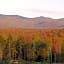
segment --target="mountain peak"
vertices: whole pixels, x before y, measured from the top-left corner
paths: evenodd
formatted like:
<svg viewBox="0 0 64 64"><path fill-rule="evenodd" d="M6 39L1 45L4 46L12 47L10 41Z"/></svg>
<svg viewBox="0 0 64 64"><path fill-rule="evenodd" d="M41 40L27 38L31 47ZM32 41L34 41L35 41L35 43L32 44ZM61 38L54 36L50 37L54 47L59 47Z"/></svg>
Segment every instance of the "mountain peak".
<svg viewBox="0 0 64 64"><path fill-rule="evenodd" d="M42 16L33 18L29 18L17 15L6 15L0 14L0 28L18 28L31 29L55 29L64 28L64 18L58 19L54 19ZM61 20L62 20L62 21L61 22ZM58 23L58 21L59 21L59 22Z"/></svg>

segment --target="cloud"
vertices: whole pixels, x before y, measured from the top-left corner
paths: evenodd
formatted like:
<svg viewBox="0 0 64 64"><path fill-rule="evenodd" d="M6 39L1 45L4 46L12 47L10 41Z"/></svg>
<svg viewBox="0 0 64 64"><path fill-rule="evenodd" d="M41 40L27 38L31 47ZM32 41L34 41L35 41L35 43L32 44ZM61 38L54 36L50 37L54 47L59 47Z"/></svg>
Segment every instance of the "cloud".
<svg viewBox="0 0 64 64"><path fill-rule="evenodd" d="M30 12L41 13L53 14L59 14L57 15L61 14L64 14L64 11L56 11L48 10L36 9L25 9L28 10Z"/></svg>

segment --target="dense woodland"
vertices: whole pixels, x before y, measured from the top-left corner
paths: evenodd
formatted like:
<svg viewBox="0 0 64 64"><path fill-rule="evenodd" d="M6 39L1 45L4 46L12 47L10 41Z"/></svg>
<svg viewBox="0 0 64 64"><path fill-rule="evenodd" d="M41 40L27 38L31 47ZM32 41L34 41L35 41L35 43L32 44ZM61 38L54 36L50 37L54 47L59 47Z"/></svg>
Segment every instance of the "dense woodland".
<svg viewBox="0 0 64 64"><path fill-rule="evenodd" d="M16 35L18 36L15 35L14 37L13 35L11 32L9 33L8 34L5 39L4 36L1 31L0 34L0 63L3 64L9 64L11 60L15 60L19 61L17 60L24 61L22 60L26 61L31 62L29 61L40 62L48 62L46 63L50 62L48 63L53 62L60 62L58 63L63 62L64 62L64 30L60 30L50 31L46 31L44 32L40 30L37 34L35 31L32 33L33 32L30 32L30 35L28 30L28 32L25 32L26 35L23 35L22 31L21 33L20 31L21 34ZM38 36L34 36L36 34L36 35ZM30 36L31 34L32 36ZM35 34L34 34L33 33L35 33ZM27 35L27 38L26 36ZM16 36L16 39L15 37Z"/></svg>

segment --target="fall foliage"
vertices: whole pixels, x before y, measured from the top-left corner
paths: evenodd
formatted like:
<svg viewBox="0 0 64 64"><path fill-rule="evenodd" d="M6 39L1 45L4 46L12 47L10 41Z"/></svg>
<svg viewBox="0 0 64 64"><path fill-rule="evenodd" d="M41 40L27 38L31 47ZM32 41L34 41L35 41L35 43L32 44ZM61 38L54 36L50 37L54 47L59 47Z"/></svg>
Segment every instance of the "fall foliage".
<svg viewBox="0 0 64 64"><path fill-rule="evenodd" d="M64 42L64 29L58 29L52 30L48 30L34 29L1 29L0 32L0 59L4 62L2 64L6 62L8 63L9 61L13 59L13 60L17 60L21 59L31 61L38 61L40 57L42 59L40 61L45 61L43 59L45 59L47 61L46 59L49 57L50 59L50 51L57 54L55 55L58 56L63 55L64 51L64 46L63 48Z"/></svg>

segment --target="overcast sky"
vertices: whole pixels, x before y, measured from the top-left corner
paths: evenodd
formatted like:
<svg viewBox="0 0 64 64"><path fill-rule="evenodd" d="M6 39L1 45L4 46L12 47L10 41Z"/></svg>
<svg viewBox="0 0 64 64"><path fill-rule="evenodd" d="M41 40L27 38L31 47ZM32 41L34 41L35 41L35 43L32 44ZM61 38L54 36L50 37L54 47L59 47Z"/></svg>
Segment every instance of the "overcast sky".
<svg viewBox="0 0 64 64"><path fill-rule="evenodd" d="M56 18L64 18L64 0L0 0L0 14L5 14L9 15L7 14L14 15L19 15L27 17L33 17L42 16Z"/></svg>

